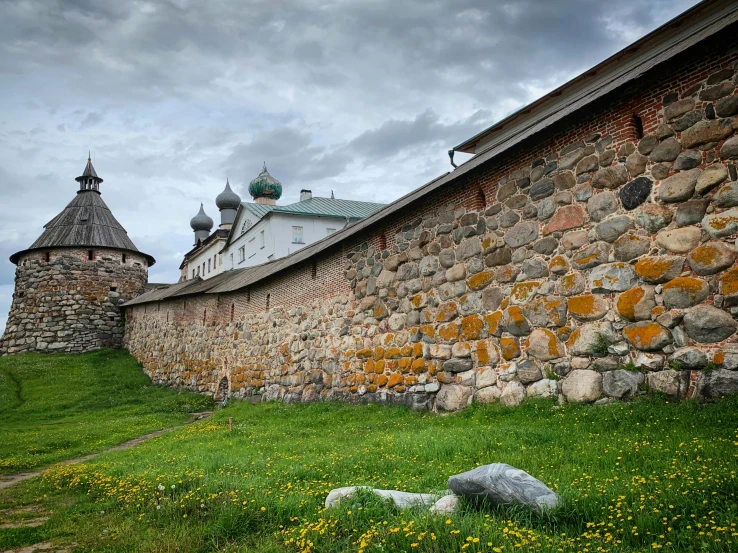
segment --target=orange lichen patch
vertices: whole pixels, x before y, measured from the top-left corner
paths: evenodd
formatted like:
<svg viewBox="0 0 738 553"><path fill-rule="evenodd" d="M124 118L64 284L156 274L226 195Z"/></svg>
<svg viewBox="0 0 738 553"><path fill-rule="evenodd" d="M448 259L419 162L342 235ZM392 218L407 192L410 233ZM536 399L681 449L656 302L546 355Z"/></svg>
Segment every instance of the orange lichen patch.
<svg viewBox="0 0 738 553"><path fill-rule="evenodd" d="M435 336L435 327L432 325L428 324L426 325L422 325L420 326L420 330L421 334L430 338L434 338Z"/></svg>
<svg viewBox="0 0 738 553"><path fill-rule="evenodd" d="M364 359L372 357L372 350L365 348L366 349L361 349L356 352L356 357Z"/></svg>
<svg viewBox="0 0 738 553"><path fill-rule="evenodd" d="M718 365L723 365L725 362L725 354L723 351L719 351L714 355L713 362Z"/></svg>
<svg viewBox="0 0 738 553"><path fill-rule="evenodd" d="M392 348L388 348L385 352L385 359L397 359L401 357L402 355L400 348L396 347L390 347Z"/></svg>
<svg viewBox="0 0 738 553"><path fill-rule="evenodd" d="M723 273L721 278L722 284L722 293L727 296L730 296L738 293L738 268L733 268Z"/></svg>
<svg viewBox="0 0 738 553"><path fill-rule="evenodd" d="M418 380L417 377L413 376L414 375L409 375L404 378L404 385L407 386L411 386L417 384Z"/></svg>
<svg viewBox="0 0 738 553"><path fill-rule="evenodd" d="M482 246L483 250L487 250L489 248L494 244L493 240L491 236L485 236L482 240Z"/></svg>
<svg viewBox="0 0 738 553"><path fill-rule="evenodd" d="M382 359L384 356L385 350L382 346L378 346L374 349L373 357L375 360Z"/></svg>
<svg viewBox="0 0 738 553"><path fill-rule="evenodd" d="M479 315L474 314L463 318L461 324L463 337L468 340L476 340L482 337L482 332L483 334L485 324L483 320Z"/></svg>
<svg viewBox="0 0 738 553"><path fill-rule="evenodd" d="M349 349L344 352L344 353L346 357L353 357L355 354L355 350Z"/></svg>
<svg viewBox="0 0 738 553"><path fill-rule="evenodd" d="M411 298L411 304L416 308L420 308L423 303L423 297L421 294L417 294Z"/></svg>
<svg viewBox="0 0 738 553"><path fill-rule="evenodd" d="M638 260L634 267L637 275L649 282L656 282L664 277L673 266L675 262L673 258L665 257L649 257Z"/></svg>
<svg viewBox="0 0 738 553"><path fill-rule="evenodd" d="M517 339L512 337L501 337L500 340L500 344L501 354L504 359L509 361L519 356L520 354L520 349L519 344Z"/></svg>
<svg viewBox="0 0 738 553"><path fill-rule="evenodd" d="M510 294L510 298L513 303L522 304L526 302L534 296L540 286L540 283L533 281L523 282L515 284Z"/></svg>
<svg viewBox="0 0 738 553"><path fill-rule="evenodd" d="M573 329L567 341L567 346L571 347L574 346L580 335L581 330L580 327Z"/></svg>
<svg viewBox="0 0 738 553"><path fill-rule="evenodd" d="M435 320L438 322L446 322L452 320L458 316L458 312L457 305L453 302L447 302L440 305Z"/></svg>
<svg viewBox="0 0 738 553"><path fill-rule="evenodd" d="M448 372L442 371L437 374L438 383L447 384L451 384L456 383L457 379L457 374Z"/></svg>
<svg viewBox="0 0 738 553"><path fill-rule="evenodd" d="M488 332L493 335L498 332L499 326L503 316L503 311L494 311L496 312L489 313L483 317L484 320L487 325Z"/></svg>
<svg viewBox="0 0 738 553"><path fill-rule="evenodd" d="M373 373L376 365L374 360L373 359L369 359L364 365L364 371L368 373Z"/></svg>
<svg viewBox="0 0 738 553"><path fill-rule="evenodd" d="M651 311L651 313L652 317L656 317L664 313L666 310L664 306L655 306Z"/></svg>
<svg viewBox="0 0 738 553"><path fill-rule="evenodd" d="M589 319L596 318L603 315L607 305L603 305L603 300L593 295L581 295L568 298L567 303L568 311L575 317L582 319Z"/></svg>
<svg viewBox="0 0 738 553"><path fill-rule="evenodd" d="M565 273L568 269L569 264L565 257L560 255L555 255L551 260L549 264L549 270L556 274L561 274Z"/></svg>
<svg viewBox="0 0 738 553"><path fill-rule="evenodd" d="M383 339L383 341L384 345L389 346L391 346L394 342L395 335L393 334L387 333Z"/></svg>
<svg viewBox="0 0 738 553"><path fill-rule="evenodd" d="M418 342L417 342L413 344L413 356L417 358L423 356L423 348L422 343Z"/></svg>
<svg viewBox="0 0 738 553"><path fill-rule="evenodd" d="M376 381L377 385L381 387L386 385L388 381L388 379L386 375L382 374L377 377Z"/></svg>
<svg viewBox="0 0 738 553"><path fill-rule="evenodd" d="M374 317L378 319L381 319L387 317L388 313L388 312L387 308L383 305L374 308L373 313Z"/></svg>
<svg viewBox="0 0 738 553"><path fill-rule="evenodd" d="M517 274L517 269L511 264L500 267L497 271L497 278L502 282L509 282L513 280Z"/></svg>
<svg viewBox="0 0 738 553"><path fill-rule="evenodd" d="M493 273L489 271L483 271L474 275L467 280L467 284L471 290L477 291L482 289L488 285L493 279Z"/></svg>
<svg viewBox="0 0 738 553"><path fill-rule="evenodd" d="M511 306L506 310L507 314L507 322L509 327L515 327L521 329L525 327L529 323L523 313L522 309L518 306Z"/></svg>
<svg viewBox="0 0 738 553"><path fill-rule="evenodd" d="M460 325L453 323L448 323L439 327L438 331L438 335L443 341L450 342L457 341L459 338L460 329Z"/></svg>
<svg viewBox="0 0 738 553"><path fill-rule="evenodd" d="M367 391L371 393L374 392L376 392L378 388L376 384L371 384L367 386Z"/></svg>
<svg viewBox="0 0 738 553"><path fill-rule="evenodd" d="M600 256L599 252L591 255L584 257L573 259L573 263L578 266L576 268L581 268L588 264L591 260L592 261L596 259Z"/></svg>
<svg viewBox="0 0 738 553"><path fill-rule="evenodd" d="M619 295L616 302L616 308L619 314L627 319L632 321L635 320L635 306L641 301L645 295L646 291L644 288L639 286L640 287L635 287Z"/></svg>
<svg viewBox="0 0 738 553"><path fill-rule="evenodd" d="M378 375L379 374L383 373L385 368L385 360L381 359L383 360L380 360L376 361L375 366L375 371Z"/></svg>
<svg viewBox="0 0 738 553"><path fill-rule="evenodd" d="M724 230L729 224L738 222L738 217L728 216L727 217L723 216L724 217L715 217L708 220L706 224L712 228L716 230Z"/></svg>
<svg viewBox="0 0 738 553"><path fill-rule="evenodd" d="M425 370L426 364L425 359L421 358L417 358L419 359L416 359L412 362L411 367L412 372L416 373L417 374L421 373Z"/></svg>
<svg viewBox="0 0 738 553"><path fill-rule="evenodd" d="M475 343L475 352L477 363L480 365L486 365L490 362L490 357L488 348L488 344L486 340L481 340Z"/></svg>
<svg viewBox="0 0 738 553"><path fill-rule="evenodd" d="M652 349L656 344L665 334L665 329L658 324L650 321L644 321L644 322L626 326L623 330L623 334L630 343L640 349Z"/></svg>
<svg viewBox="0 0 738 553"><path fill-rule="evenodd" d="M564 291L572 291L576 289L577 285L577 273L571 273L562 277L559 282L561 286Z"/></svg>
<svg viewBox="0 0 738 553"><path fill-rule="evenodd" d="M675 289L688 294L693 297L703 291L706 284L703 280L691 277L678 277L671 280L663 285L663 291Z"/></svg>
<svg viewBox="0 0 738 553"><path fill-rule="evenodd" d="M500 307L500 309L504 310L505 309L509 306L509 300L508 298L504 298L501 302Z"/></svg>
<svg viewBox="0 0 738 553"><path fill-rule="evenodd" d="M695 248L689 255L689 257L700 264L709 265L722 257L722 250L711 243L706 243Z"/></svg>
<svg viewBox="0 0 738 553"><path fill-rule="evenodd" d="M407 373L411 365L412 361L410 358L404 357L399 360L399 368L402 373Z"/></svg>
<svg viewBox="0 0 738 553"><path fill-rule="evenodd" d="M413 346L410 344L404 344L401 348L401 353L403 357L408 357L412 356L413 352Z"/></svg>

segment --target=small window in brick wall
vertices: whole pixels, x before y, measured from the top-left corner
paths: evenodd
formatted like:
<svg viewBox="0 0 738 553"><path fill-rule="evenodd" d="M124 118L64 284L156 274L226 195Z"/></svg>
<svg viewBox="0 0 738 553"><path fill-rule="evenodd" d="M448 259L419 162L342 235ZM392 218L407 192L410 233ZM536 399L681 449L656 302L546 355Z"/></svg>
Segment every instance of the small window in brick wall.
<svg viewBox="0 0 738 553"><path fill-rule="evenodd" d="M50 262L50 252L46 252L45 255L45 260L46 262Z"/></svg>
<svg viewBox="0 0 738 553"><path fill-rule="evenodd" d="M251 298L251 293L250 288L247 288L246 291L246 301L249 302L250 302Z"/></svg>
<svg viewBox="0 0 738 553"><path fill-rule="evenodd" d="M644 135L643 122L641 118L638 114L633 114L631 123L632 125L634 134L636 139L640 140Z"/></svg>
<svg viewBox="0 0 738 553"><path fill-rule="evenodd" d="M111 292L116 292L117 290L117 286L111 286L110 289Z"/></svg>
<svg viewBox="0 0 738 553"><path fill-rule="evenodd" d="M94 251L92 250L88 250L88 260L92 261L93 259L94 261Z"/></svg>
<svg viewBox="0 0 738 553"><path fill-rule="evenodd" d="M387 241L386 236L384 231L382 231L379 236L379 249L382 250L386 250L387 248Z"/></svg>
<svg viewBox="0 0 738 553"><path fill-rule="evenodd" d="M316 261L312 261L311 268L311 277L314 281L316 279L317 275L317 265Z"/></svg>
<svg viewBox="0 0 738 553"><path fill-rule="evenodd" d="M125 253L123 254L122 255L122 263L125 264L127 260L127 257Z"/></svg>
<svg viewBox="0 0 738 553"><path fill-rule="evenodd" d="M266 296L266 309L269 309L270 305L270 294L269 292Z"/></svg>
<svg viewBox="0 0 738 553"><path fill-rule="evenodd" d="M232 302L230 316L230 321L232 322L234 321L235 311L235 304L233 303Z"/></svg>
<svg viewBox="0 0 738 553"><path fill-rule="evenodd" d="M483 190L480 187L477 191L476 206L477 210L481 211L485 209L486 203L486 197Z"/></svg>
<svg viewBox="0 0 738 553"><path fill-rule="evenodd" d="M207 309L204 309L203 314L203 324L207 323L206 322L207 313Z"/></svg>

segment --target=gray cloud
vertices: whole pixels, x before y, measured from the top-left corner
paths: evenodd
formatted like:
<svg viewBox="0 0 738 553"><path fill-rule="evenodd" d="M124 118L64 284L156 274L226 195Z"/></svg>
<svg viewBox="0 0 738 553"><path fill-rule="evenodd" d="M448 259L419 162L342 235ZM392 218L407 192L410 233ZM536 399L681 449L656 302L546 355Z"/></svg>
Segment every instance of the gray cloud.
<svg viewBox="0 0 738 553"><path fill-rule="evenodd" d="M284 202L295 201L301 188L312 188L315 194L388 202L449 169L446 150L608 56L693 4L694 0L604 3L587 0L492 2L482 1L357 0L350 2L302 0L240 1L152 0L148 2L121 2L117 0L4 0L0 10L0 291L12 286L13 268L6 256L33 243L45 224L71 200L89 148L103 182L103 197L139 248L159 259L151 279L176 281L180 256L192 246L188 223L201 201L216 220L214 201L227 176L242 194L265 160L272 174L284 183ZM0 312L6 313L9 294L0 294Z"/></svg>

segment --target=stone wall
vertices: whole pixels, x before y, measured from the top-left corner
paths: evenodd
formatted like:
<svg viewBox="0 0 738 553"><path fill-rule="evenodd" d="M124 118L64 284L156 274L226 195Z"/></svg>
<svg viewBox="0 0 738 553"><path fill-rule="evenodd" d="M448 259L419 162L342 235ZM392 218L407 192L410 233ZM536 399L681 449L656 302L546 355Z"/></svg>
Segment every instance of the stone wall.
<svg viewBox="0 0 738 553"><path fill-rule="evenodd" d="M0 343L0 354L12 354L33 351L66 352L81 352L103 347L121 347L124 330L124 320L119 308L120 304L141 294L147 281L148 270L145 258L139 254L100 249L93 250L65 248L46 251L29 252L18 260L15 283L15 291L5 332Z"/></svg>
<svg viewBox="0 0 738 553"><path fill-rule="evenodd" d="M517 404L527 397L556 397L563 401L611 401L653 390L675 397L715 397L738 391L738 271L734 241L738 233L738 55L734 30L702 44L456 180L401 213L389 216L351 241L316 257L314 272L307 264L233 294L192 296L127 309L127 345L154 380L211 394L227 378L231 395L298 401L325 399L402 403L414 407L453 411L475 401Z"/></svg>

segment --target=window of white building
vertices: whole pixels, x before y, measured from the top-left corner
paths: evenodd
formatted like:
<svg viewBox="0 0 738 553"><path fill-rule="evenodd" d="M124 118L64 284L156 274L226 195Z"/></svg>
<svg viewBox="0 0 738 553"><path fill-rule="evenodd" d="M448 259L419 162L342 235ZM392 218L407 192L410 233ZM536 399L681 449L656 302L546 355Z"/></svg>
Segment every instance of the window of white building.
<svg viewBox="0 0 738 553"><path fill-rule="evenodd" d="M208 259L207 265L208 263L208 268L207 270L209 274L211 271L211 259Z"/></svg>
<svg viewBox="0 0 738 553"><path fill-rule="evenodd" d="M260 232L260 248L264 248L265 246L265 235L263 230L261 231Z"/></svg>
<svg viewBox="0 0 738 553"><path fill-rule="evenodd" d="M244 261L245 259L245 246L241 246L238 251L239 253L239 263Z"/></svg>
<svg viewBox="0 0 738 553"><path fill-rule="evenodd" d="M304 243L303 240L303 227L301 226L293 226L292 229L292 243L300 244Z"/></svg>

